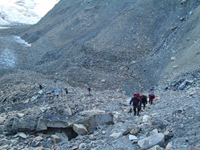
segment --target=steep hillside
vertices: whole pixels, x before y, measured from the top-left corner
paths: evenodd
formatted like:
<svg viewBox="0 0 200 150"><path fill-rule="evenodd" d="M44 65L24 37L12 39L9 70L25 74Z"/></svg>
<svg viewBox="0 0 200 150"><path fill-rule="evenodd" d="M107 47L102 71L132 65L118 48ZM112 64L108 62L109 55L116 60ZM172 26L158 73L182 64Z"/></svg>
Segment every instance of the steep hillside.
<svg viewBox="0 0 200 150"><path fill-rule="evenodd" d="M198 8L199 1L163 1L147 0L131 2L127 0L123 1L110 1L104 0L100 2L79 0L75 2L71 0L67 1L62 0L58 3L39 23L21 31L19 35L27 42L31 45L26 56L29 60L27 67L55 78L55 74L57 74L57 78L74 86L79 86L83 87L85 83L90 83L94 87L100 90L104 88L123 88L128 94L134 90L148 89L152 86L156 85L159 80L164 68L171 62L171 57L176 55L173 52L177 50L177 57L188 51L194 43L190 38L190 47L184 43L189 41L186 34L191 34L195 27L198 26ZM185 45L184 50L179 46L181 42ZM180 58L179 62L184 62ZM169 72L167 68L165 72Z"/></svg>
<svg viewBox="0 0 200 150"><path fill-rule="evenodd" d="M99 1L91 0L61 0L41 21L32 26L18 26L0 30L0 135L0 149L12 149L33 150L37 149L46 150L81 150L85 149L98 150L131 150L135 149L150 150L199 150L200 146L199 120L200 116L200 58L199 31L200 0L120 0L103 0ZM148 102L145 109L144 106L137 117L131 112L129 103L133 92L137 90L143 94L147 94L153 85L156 97L151 106ZM85 87L89 82L92 90L90 95ZM63 89L68 88L68 93Z"/></svg>

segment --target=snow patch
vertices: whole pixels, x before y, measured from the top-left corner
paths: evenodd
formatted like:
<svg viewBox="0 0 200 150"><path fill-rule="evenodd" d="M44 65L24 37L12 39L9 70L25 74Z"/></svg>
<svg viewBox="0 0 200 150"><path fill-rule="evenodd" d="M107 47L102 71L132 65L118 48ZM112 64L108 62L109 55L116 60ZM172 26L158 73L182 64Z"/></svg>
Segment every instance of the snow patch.
<svg viewBox="0 0 200 150"><path fill-rule="evenodd" d="M11 68L15 67L16 62L16 58L14 54L11 50L7 49L5 49L1 52L3 53L0 53L0 58L1 62L0 60L0 65L4 66L2 67L5 68Z"/></svg>
<svg viewBox="0 0 200 150"><path fill-rule="evenodd" d="M27 47L31 47L31 44L27 43L25 40L21 39L21 37L17 36L13 36L14 41L15 41L23 46Z"/></svg>
<svg viewBox="0 0 200 150"><path fill-rule="evenodd" d="M0 27L0 29L8 29L10 27Z"/></svg>
<svg viewBox="0 0 200 150"><path fill-rule="evenodd" d="M29 24L34 24L38 22L49 10L53 8L55 4L59 2L59 0L1 0L0 3L0 25L5 26L10 25Z"/></svg>

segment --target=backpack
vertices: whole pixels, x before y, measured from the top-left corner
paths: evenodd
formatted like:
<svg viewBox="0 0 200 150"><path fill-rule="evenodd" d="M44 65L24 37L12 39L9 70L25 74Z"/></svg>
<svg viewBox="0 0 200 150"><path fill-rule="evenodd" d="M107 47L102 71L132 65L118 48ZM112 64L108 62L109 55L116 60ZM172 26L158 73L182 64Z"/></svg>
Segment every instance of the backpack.
<svg viewBox="0 0 200 150"><path fill-rule="evenodd" d="M138 98L141 98L141 94L138 92L137 92L133 93L133 97L135 93L136 95L137 93Z"/></svg>
<svg viewBox="0 0 200 150"><path fill-rule="evenodd" d="M141 99L142 103L147 103L147 96L145 95L141 95Z"/></svg>
<svg viewBox="0 0 200 150"><path fill-rule="evenodd" d="M152 93L150 93L149 96L150 99L154 99L155 97L156 96Z"/></svg>

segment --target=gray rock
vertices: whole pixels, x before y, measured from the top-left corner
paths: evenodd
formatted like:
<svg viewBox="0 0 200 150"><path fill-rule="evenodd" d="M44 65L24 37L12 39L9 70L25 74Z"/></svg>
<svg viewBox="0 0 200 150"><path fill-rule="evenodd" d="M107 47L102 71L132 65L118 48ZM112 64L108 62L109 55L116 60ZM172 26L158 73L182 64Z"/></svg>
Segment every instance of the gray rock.
<svg viewBox="0 0 200 150"><path fill-rule="evenodd" d="M88 132L85 126L81 124L73 124L73 129L76 133L80 135L84 135L88 134Z"/></svg>
<svg viewBox="0 0 200 150"><path fill-rule="evenodd" d="M164 134L162 133L157 133L159 134L155 134L148 137L140 140L138 141L138 145L139 145L141 149L147 149L152 147L156 145L158 145L162 147L164 146Z"/></svg>
<svg viewBox="0 0 200 150"><path fill-rule="evenodd" d="M10 133L16 133L22 131L22 132L25 131L34 131L36 127L37 123L37 117L35 116L36 117L32 116L27 116L23 118L12 117L6 120L4 124L4 131Z"/></svg>
<svg viewBox="0 0 200 150"><path fill-rule="evenodd" d="M178 90L182 90L189 84L191 84L195 81L191 80L185 80L179 85Z"/></svg>

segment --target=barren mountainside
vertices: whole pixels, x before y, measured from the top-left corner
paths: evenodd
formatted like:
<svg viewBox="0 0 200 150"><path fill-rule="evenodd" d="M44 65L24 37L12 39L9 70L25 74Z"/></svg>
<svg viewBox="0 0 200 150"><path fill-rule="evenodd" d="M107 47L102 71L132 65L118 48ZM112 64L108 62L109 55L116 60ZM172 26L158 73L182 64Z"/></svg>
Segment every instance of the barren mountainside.
<svg viewBox="0 0 200 150"><path fill-rule="evenodd" d="M200 105L199 99L200 93L200 11L200 0L100 0L60 0L37 24L31 25L16 26L0 29L0 131L0 149L10 149L19 148L24 150L28 149L63 150L68 149L73 150L77 149L110 150L114 149L129 150L137 149L150 150L192 150L193 146L198 150L200 137L199 129ZM153 105L147 104L146 108L141 111L139 116L135 116L130 112L129 102L133 92L137 91L146 95L153 87L156 94L156 98ZM85 85L91 85L91 95L89 95ZM64 87L68 87L69 93L65 93ZM42 89L37 85L43 84Z"/></svg>
<svg viewBox="0 0 200 150"><path fill-rule="evenodd" d="M129 93L133 90L146 90L157 84L160 79L167 73L176 72L180 74L190 69L191 72L198 69L199 53L198 47L199 7L199 1L195 0L187 1L182 1L178 0L174 1L138 0L133 2L126 0L122 2L113 0L111 1L104 0L100 2L92 0L90 1L79 0L75 2L71 0L67 1L62 0L37 24L29 27L18 29L15 33L28 43L32 45L21 51L15 51L16 55L21 55L17 57L25 58L25 64L23 60L16 60L15 64L17 68L32 70L54 77L55 73L59 74L57 78L65 81L74 86L83 86L88 82L98 89L111 88L122 88ZM171 62L171 57L175 57L175 61ZM103 84L101 80L107 80ZM4 73L4 69L0 72Z"/></svg>

